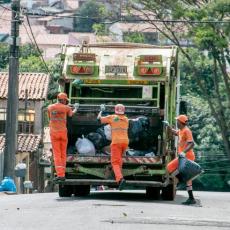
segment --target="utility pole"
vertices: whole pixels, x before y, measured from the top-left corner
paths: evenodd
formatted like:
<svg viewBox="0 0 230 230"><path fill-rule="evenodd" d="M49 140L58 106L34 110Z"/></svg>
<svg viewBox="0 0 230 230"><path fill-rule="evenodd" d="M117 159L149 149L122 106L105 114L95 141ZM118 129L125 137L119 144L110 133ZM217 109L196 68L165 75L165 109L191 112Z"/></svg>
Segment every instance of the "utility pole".
<svg viewBox="0 0 230 230"><path fill-rule="evenodd" d="M6 129L4 160L4 169L3 176L9 176L14 178L15 158L17 150L17 144L18 122L18 83L19 61L19 34L20 12L20 0L13 0L11 7L12 12L11 31L10 48L9 67L8 90L7 108Z"/></svg>

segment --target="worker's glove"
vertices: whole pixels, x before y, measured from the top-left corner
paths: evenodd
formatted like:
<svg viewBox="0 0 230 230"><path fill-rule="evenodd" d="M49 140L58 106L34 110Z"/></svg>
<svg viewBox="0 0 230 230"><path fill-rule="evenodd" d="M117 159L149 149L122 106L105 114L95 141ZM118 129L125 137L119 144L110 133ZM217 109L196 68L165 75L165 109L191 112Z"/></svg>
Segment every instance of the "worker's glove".
<svg viewBox="0 0 230 230"><path fill-rule="evenodd" d="M177 155L179 155L179 157L185 157L186 155L186 153L185 152L181 152Z"/></svg>
<svg viewBox="0 0 230 230"><path fill-rule="evenodd" d="M102 112L106 110L104 109L106 109L104 104L101 104L100 107L100 111L102 111Z"/></svg>
<svg viewBox="0 0 230 230"><path fill-rule="evenodd" d="M78 110L79 106L79 103L75 103L74 106L75 110Z"/></svg>
<svg viewBox="0 0 230 230"><path fill-rule="evenodd" d="M168 125L169 127L169 122L167 120L163 120L165 121L162 121L163 125L167 127Z"/></svg>

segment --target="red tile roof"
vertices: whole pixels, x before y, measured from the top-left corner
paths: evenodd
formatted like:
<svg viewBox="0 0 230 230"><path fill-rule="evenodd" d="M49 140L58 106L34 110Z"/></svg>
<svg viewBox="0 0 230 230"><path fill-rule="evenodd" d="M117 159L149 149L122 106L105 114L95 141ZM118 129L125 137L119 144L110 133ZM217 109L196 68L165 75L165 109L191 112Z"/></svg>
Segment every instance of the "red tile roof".
<svg viewBox="0 0 230 230"><path fill-rule="evenodd" d="M23 73L19 74L19 99L23 100L24 99L26 94L26 88L28 91L28 95L27 99L32 100L45 100L47 95L48 89L49 79L49 75L48 75L44 73ZM5 99L7 98L8 90L8 73L4 72L0 72L0 99Z"/></svg>
<svg viewBox="0 0 230 230"><path fill-rule="evenodd" d="M18 137L18 152L35 152L38 148L39 144L41 140L41 136L40 135L28 134L19 134ZM4 151L5 143L5 135L0 135L0 151Z"/></svg>

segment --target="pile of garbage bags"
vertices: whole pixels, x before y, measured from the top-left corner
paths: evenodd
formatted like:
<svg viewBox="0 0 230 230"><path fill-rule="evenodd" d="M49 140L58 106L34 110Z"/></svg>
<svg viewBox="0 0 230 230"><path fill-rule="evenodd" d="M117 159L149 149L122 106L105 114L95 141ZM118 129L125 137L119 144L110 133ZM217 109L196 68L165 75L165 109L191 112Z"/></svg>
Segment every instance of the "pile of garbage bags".
<svg viewBox="0 0 230 230"><path fill-rule="evenodd" d="M149 128L149 121L147 117L143 116L133 119L129 119L129 126L128 130L129 142L129 147L137 150L133 150L129 153L134 156L144 156L147 154L151 155L152 154L149 150L151 146L151 139L152 137ZM86 155L90 156L95 155L98 150L102 150L105 146L109 146L111 142L111 129L110 125L105 125L105 126L98 128L95 132L91 132L86 135L86 137L78 138L75 144L75 148L72 147L67 150L69 154L73 152L76 149L79 154ZM145 150L143 151L137 151L139 150ZM135 151L135 154L132 152Z"/></svg>

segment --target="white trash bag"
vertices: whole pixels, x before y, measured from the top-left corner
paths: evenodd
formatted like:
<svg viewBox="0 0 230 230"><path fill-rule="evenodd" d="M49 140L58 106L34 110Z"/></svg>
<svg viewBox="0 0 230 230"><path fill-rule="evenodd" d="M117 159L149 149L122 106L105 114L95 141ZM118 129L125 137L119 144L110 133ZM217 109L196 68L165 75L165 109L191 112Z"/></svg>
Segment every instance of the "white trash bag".
<svg viewBox="0 0 230 230"><path fill-rule="evenodd" d="M106 125L105 127L104 125L104 132L107 140L111 141L112 137L111 139L111 126L110 125Z"/></svg>
<svg viewBox="0 0 230 230"><path fill-rule="evenodd" d="M94 144L88 139L83 137L84 138L78 138L78 139L75 144L77 151L79 154L88 155L93 156L91 155L95 155L96 152Z"/></svg>

